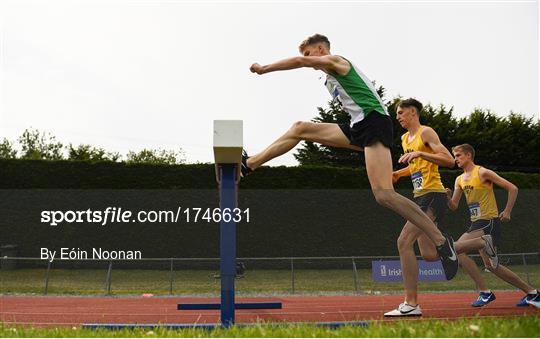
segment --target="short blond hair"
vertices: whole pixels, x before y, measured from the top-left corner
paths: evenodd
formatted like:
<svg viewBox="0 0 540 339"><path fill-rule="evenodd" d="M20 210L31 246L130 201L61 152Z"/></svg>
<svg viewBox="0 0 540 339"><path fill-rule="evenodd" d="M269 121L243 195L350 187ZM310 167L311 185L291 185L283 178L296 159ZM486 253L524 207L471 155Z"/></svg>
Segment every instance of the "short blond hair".
<svg viewBox="0 0 540 339"><path fill-rule="evenodd" d="M329 50L330 48L330 42L326 36L319 34L315 34L305 39L299 46L299 51L302 53L306 46L313 45L319 43L324 43Z"/></svg>
<svg viewBox="0 0 540 339"><path fill-rule="evenodd" d="M470 154L473 161L474 161L475 155L475 149L470 144L464 143L466 144L463 144L452 147L452 151L461 151L465 153Z"/></svg>

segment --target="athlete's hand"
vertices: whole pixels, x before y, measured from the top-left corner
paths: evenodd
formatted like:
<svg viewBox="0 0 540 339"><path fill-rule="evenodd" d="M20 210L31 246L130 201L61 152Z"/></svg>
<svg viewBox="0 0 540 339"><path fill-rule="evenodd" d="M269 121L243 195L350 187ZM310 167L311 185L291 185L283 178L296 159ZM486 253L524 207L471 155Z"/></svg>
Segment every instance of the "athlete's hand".
<svg viewBox="0 0 540 339"><path fill-rule="evenodd" d="M509 222L511 219L511 213L506 211L503 211L499 214L499 218L501 222Z"/></svg>
<svg viewBox="0 0 540 339"><path fill-rule="evenodd" d="M255 63L251 65L250 70L252 73L256 73L260 75L264 73L263 71L263 67L259 64L257 63Z"/></svg>
<svg viewBox="0 0 540 339"><path fill-rule="evenodd" d="M446 193L448 201L449 200L451 200L453 196L453 193L452 189L448 188L446 188Z"/></svg>
<svg viewBox="0 0 540 339"><path fill-rule="evenodd" d="M408 163L414 159L422 156L422 152L418 151L413 151L415 152L410 152L403 155L399 158L398 162L401 163Z"/></svg>

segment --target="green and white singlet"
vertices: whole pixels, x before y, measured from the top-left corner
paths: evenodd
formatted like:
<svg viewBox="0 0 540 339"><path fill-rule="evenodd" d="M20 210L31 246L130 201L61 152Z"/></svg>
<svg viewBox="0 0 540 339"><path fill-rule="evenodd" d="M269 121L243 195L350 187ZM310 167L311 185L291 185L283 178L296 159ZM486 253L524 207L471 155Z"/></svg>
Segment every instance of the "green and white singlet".
<svg viewBox="0 0 540 339"><path fill-rule="evenodd" d="M338 100L342 103L343 109L351 116L351 126L365 118L370 112L375 111L381 114L389 116L385 106L371 82L361 71L348 60L344 58L349 63L351 67L349 71L346 75L342 76L338 74L327 74L325 85L332 96L334 100Z"/></svg>

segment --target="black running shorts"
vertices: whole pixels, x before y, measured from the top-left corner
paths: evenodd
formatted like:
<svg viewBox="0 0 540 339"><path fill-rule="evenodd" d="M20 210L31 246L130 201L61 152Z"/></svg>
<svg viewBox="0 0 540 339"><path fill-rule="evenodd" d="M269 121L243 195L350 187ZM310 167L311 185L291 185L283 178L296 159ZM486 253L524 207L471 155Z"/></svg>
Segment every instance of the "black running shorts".
<svg viewBox="0 0 540 339"><path fill-rule="evenodd" d="M414 200L419 207L426 213L429 209L435 217L434 222L436 223L440 222L443 218L448 208L447 201L447 196L445 192L430 192L414 198Z"/></svg>
<svg viewBox="0 0 540 339"><path fill-rule="evenodd" d="M484 234L488 234L492 236L494 245L497 247L500 247L501 237L500 218L494 218L492 219L482 219L472 222L467 232L468 233L479 230L483 230Z"/></svg>
<svg viewBox="0 0 540 339"><path fill-rule="evenodd" d="M362 120L354 124L352 127L348 124L339 124L339 126L352 145L358 146L363 148L371 145L378 141L379 141L385 146L391 149L393 144L393 129L392 120L390 116L382 114L376 111L372 111Z"/></svg>

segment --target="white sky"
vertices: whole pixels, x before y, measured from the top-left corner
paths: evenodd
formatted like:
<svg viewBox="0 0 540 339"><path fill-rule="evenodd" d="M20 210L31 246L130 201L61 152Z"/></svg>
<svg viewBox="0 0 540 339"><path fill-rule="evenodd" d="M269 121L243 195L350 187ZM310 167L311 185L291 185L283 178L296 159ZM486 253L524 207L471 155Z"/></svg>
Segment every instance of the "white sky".
<svg viewBox="0 0 540 339"><path fill-rule="evenodd" d="M297 46L306 37L315 33L327 34L332 43L332 53L348 57L372 80L386 87L388 99L398 95L415 97L428 104L454 106L457 116L466 116L476 107L488 108L502 116L512 111L538 118L539 96L539 65L538 2L284 2L258 2L132 1L0 1L1 42L0 97L0 137L14 140L28 127L50 132L64 143L86 143L122 153L147 148L184 149L188 162L212 162L212 119L244 119L244 143L251 153L258 151L284 132L294 121L311 119L316 116L316 106L325 106L330 97L323 85L322 73L307 69L273 73L261 76L251 74L248 69L253 62L267 63L297 54ZM273 165L296 165L292 152L269 163Z"/></svg>

